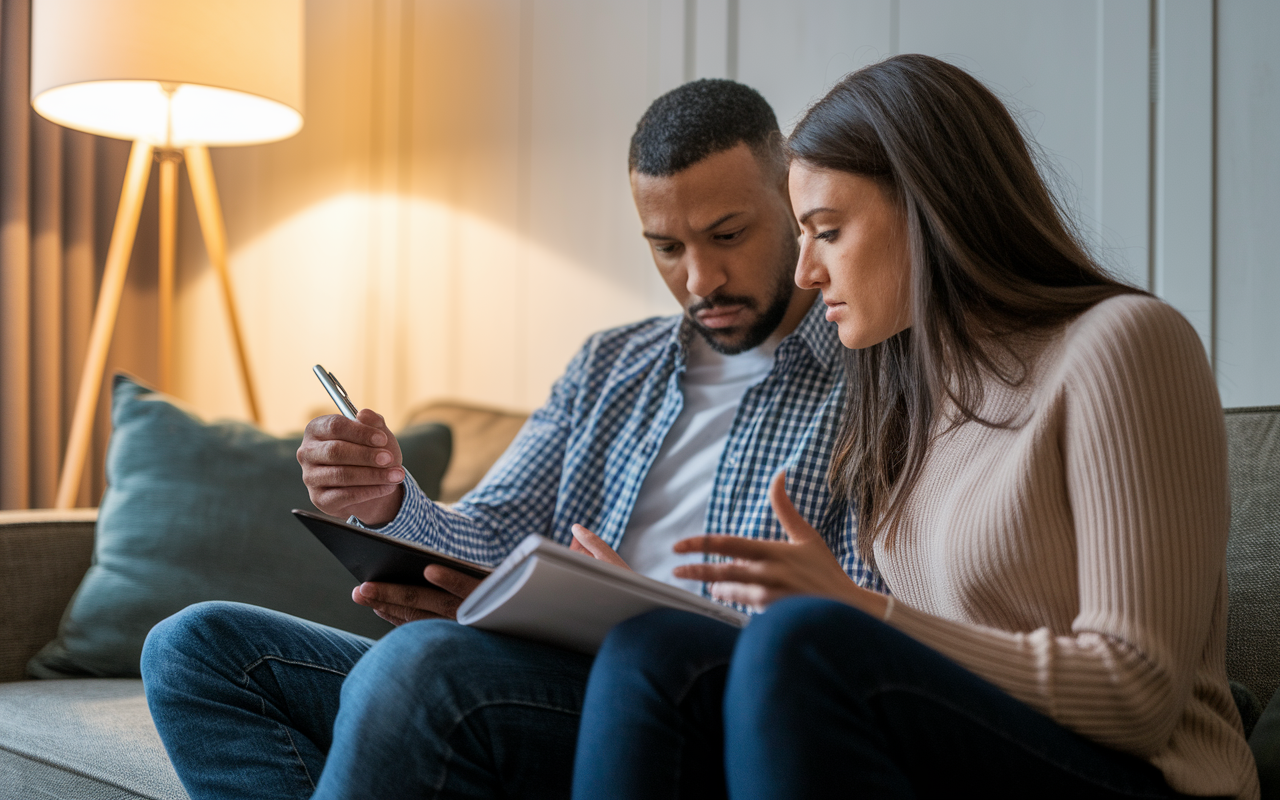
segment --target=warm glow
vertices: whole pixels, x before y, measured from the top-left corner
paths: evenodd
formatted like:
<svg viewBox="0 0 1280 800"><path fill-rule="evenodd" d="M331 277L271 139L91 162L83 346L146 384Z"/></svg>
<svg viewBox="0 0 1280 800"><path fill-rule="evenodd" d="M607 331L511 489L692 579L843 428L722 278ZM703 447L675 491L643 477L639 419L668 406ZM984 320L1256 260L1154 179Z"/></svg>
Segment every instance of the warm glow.
<svg viewBox="0 0 1280 800"><path fill-rule="evenodd" d="M55 87L33 98L34 108L44 117L71 128L117 138L139 140L159 146L184 147L197 144L214 145L241 145L275 141L294 135L302 127L302 115L296 110L276 101L241 92L191 84L179 84L170 98L160 83L152 81L96 81Z"/></svg>

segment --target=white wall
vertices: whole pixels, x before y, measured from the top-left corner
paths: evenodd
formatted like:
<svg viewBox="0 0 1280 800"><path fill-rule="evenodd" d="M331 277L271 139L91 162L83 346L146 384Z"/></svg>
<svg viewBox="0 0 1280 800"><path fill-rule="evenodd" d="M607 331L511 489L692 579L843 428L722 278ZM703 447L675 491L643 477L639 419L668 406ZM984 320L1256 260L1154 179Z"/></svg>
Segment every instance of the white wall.
<svg viewBox="0 0 1280 800"><path fill-rule="evenodd" d="M1280 5L1271 0L1220 0L1218 9L1216 275L1216 348L1220 391L1227 406L1280 405L1280 46Z"/></svg>
<svg viewBox="0 0 1280 800"><path fill-rule="evenodd" d="M214 152L233 249L232 264L269 428L295 428L326 404L308 369L319 360L339 374L358 401L399 419L413 403L446 395L507 407L534 408L584 337L595 329L677 309L654 272L630 201L625 172L626 145L636 120L652 99L690 77L733 76L763 91L787 130L805 107L847 72L896 52L924 52L950 59L979 75L1010 103L1044 150L1061 194L1107 265L1139 285L1151 287L1188 315L1216 357L1227 404L1280 403L1280 376L1272 364L1280 330L1272 312L1280 298L1270 221L1276 218L1280 102L1276 97L1276 8L1265 0L1221 0L1218 24L1218 208L1214 207L1214 5L1208 0L656 0L623 3L559 0L308 0L306 127L297 138L277 144ZM189 204L183 209L178 392L209 415L244 413L220 310Z"/></svg>

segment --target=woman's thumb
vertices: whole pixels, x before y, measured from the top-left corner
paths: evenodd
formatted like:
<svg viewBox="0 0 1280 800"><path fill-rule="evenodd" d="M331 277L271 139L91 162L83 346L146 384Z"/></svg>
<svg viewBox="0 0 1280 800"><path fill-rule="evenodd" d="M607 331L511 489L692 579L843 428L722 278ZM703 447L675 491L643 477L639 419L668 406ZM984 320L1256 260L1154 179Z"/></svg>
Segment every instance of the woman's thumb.
<svg viewBox="0 0 1280 800"><path fill-rule="evenodd" d="M810 540L818 537L816 530L810 525L804 519L791 501L786 491L785 471L780 471L771 482L769 494L770 502L775 514L791 540L797 543Z"/></svg>

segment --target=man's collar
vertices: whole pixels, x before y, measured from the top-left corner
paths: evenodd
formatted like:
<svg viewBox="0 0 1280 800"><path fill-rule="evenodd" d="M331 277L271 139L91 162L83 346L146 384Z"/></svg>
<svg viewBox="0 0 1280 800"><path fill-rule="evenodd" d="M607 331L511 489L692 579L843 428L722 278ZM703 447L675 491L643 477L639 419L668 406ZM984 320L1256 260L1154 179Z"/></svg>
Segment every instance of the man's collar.
<svg viewBox="0 0 1280 800"><path fill-rule="evenodd" d="M805 343L815 360L825 366L830 366L843 346L838 337L838 327L835 323L827 321L825 317L826 308L820 293L798 326L785 340L795 338Z"/></svg>
<svg viewBox="0 0 1280 800"><path fill-rule="evenodd" d="M819 295L796 329L780 342L779 349L785 348L790 340L802 342L816 361L825 366L829 367L842 347L838 337L838 328L836 324L826 320L825 315L826 306ZM688 346L693 336L698 335L686 317L681 313L679 322L672 334L669 346L674 349L679 364L684 364L687 358Z"/></svg>

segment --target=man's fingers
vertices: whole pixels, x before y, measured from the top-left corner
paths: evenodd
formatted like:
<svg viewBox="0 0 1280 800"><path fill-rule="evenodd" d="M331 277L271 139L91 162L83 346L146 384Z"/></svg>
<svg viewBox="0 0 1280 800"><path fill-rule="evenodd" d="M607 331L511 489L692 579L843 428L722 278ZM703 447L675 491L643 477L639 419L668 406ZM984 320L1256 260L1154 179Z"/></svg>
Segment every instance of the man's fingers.
<svg viewBox="0 0 1280 800"><path fill-rule="evenodd" d="M574 543L580 545L583 550L594 558L601 561L630 569L622 558L606 543L597 535L579 524L573 524L570 531L574 537Z"/></svg>
<svg viewBox="0 0 1280 800"><path fill-rule="evenodd" d="M436 615L452 619L456 617L456 609L462 603L462 598L441 589L374 582L366 582L357 587L358 596L352 595L356 602L365 605L392 605L429 612Z"/></svg>
<svg viewBox="0 0 1280 800"><path fill-rule="evenodd" d="M412 609L386 604L384 605L370 606L371 610L379 617L397 626L411 622L426 619L451 619L440 615L418 609Z"/></svg>
<svg viewBox="0 0 1280 800"><path fill-rule="evenodd" d="M367 486L379 486L387 484L398 484L404 480L404 471L402 467L383 468L355 466L307 466L304 481L310 487L322 489Z"/></svg>
<svg viewBox="0 0 1280 800"><path fill-rule="evenodd" d="M794 506L786 492L785 483L785 472L778 472L770 484L769 499L775 514L792 542L799 543L821 538L815 529L805 520Z"/></svg>
<svg viewBox="0 0 1280 800"><path fill-rule="evenodd" d="M716 554L736 558L743 558L761 560L773 557L781 547L790 547L788 542L775 542L747 539L743 537L720 534L708 534L703 536L692 537L678 541L673 546L673 550L678 553L688 553L699 552Z"/></svg>
<svg viewBox="0 0 1280 800"><path fill-rule="evenodd" d="M320 488L309 487L309 494L314 505L318 508L339 510L363 504L389 495L398 491L401 486L397 483L385 483L374 485L326 487Z"/></svg>
<svg viewBox="0 0 1280 800"><path fill-rule="evenodd" d="M390 441L384 426L373 425L360 421L352 420L340 415L328 415L312 419L304 431L309 438L324 440L342 440L372 447L385 447ZM367 413L381 422L381 417L366 409L362 414Z"/></svg>
<svg viewBox="0 0 1280 800"><path fill-rule="evenodd" d="M299 462L306 466L350 466L391 467L400 465L401 455L388 448L377 448L347 441L334 439L317 439L303 442L299 449Z"/></svg>
<svg viewBox="0 0 1280 800"><path fill-rule="evenodd" d="M424 577L441 589L461 599L466 599L482 580L444 566L436 564L426 566L424 570Z"/></svg>
<svg viewBox="0 0 1280 800"><path fill-rule="evenodd" d="M369 426L386 430L385 418L381 415L371 409L365 408L357 412L357 420L362 423Z"/></svg>

